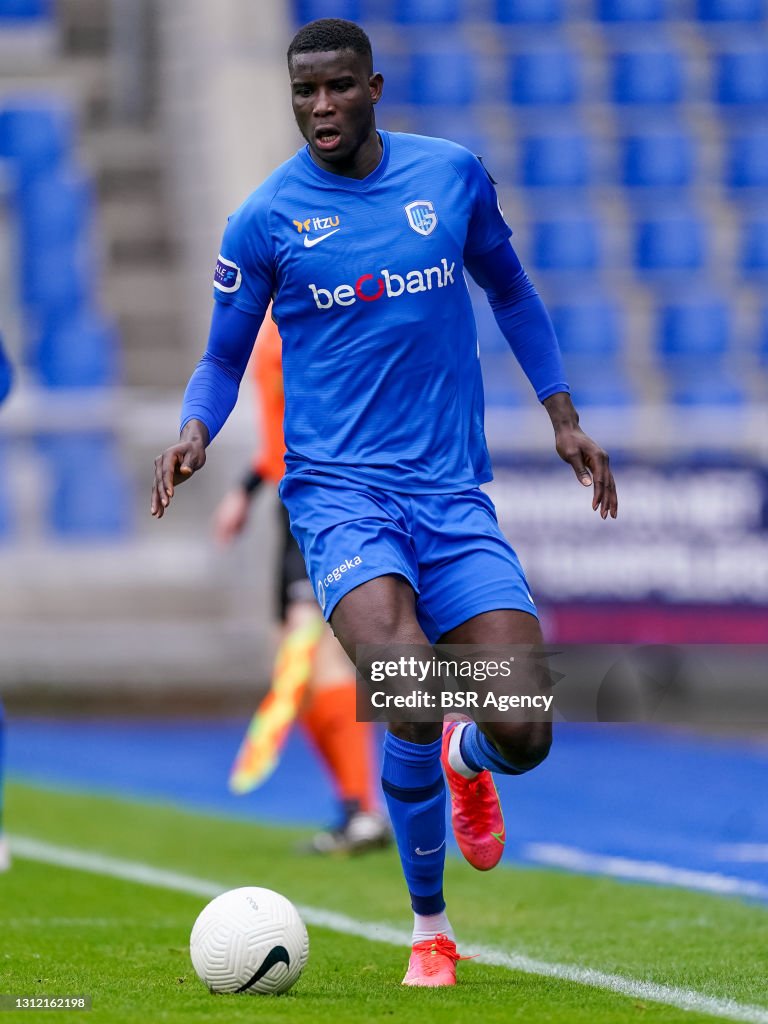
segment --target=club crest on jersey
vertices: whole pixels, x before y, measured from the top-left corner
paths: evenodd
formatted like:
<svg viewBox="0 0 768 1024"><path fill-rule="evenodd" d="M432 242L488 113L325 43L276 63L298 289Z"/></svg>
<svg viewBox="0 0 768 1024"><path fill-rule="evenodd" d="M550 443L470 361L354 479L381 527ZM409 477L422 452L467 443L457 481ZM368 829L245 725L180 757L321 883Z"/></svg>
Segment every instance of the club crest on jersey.
<svg viewBox="0 0 768 1024"><path fill-rule="evenodd" d="M438 222L438 218L432 202L422 200L411 202L404 207L410 227L420 235L427 236L432 233Z"/></svg>
<svg viewBox="0 0 768 1024"><path fill-rule="evenodd" d="M240 288L242 281L242 276L240 268L233 262L219 255L216 264L213 283L215 288L220 291L226 293L231 293L236 291Z"/></svg>

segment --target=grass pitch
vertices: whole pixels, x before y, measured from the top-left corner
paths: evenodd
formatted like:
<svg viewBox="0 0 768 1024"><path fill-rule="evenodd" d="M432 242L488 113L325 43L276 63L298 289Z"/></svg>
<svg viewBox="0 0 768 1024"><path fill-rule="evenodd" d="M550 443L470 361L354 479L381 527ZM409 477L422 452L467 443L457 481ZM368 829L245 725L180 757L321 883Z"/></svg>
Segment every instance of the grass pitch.
<svg viewBox="0 0 768 1024"><path fill-rule="evenodd" d="M310 926L310 960L302 977L292 991L281 997L211 996L195 976L188 955L189 929L207 898L17 858L10 873L0 876L0 993L93 996L92 1018L111 1024L138 1022L240 1021L354 1024L364 1021L451 1024L522 1021L603 1024L713 1021L713 1016L565 981L470 962L459 964L459 985L453 990L413 990L400 987L408 950ZM554 963L584 966L762 1008L751 1019L768 1021L768 986L765 979L768 909L728 899L541 870L501 868L482 876L460 861L450 859L445 880L450 912L463 951L471 954L473 941ZM305 832L186 813L172 807L14 785L8 788L6 818L10 833L218 881L224 889L251 883L277 889L295 902L401 928L411 925L407 900L395 852L387 851L352 860L322 860L293 852ZM78 1021L78 1011L17 1011L2 1020ZM737 1006L731 1019L749 1019Z"/></svg>

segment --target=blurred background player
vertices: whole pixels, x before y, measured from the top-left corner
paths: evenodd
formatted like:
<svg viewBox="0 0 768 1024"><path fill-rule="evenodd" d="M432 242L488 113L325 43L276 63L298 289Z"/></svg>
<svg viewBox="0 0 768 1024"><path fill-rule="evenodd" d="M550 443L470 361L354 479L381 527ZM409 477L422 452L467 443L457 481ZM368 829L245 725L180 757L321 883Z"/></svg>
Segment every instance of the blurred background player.
<svg viewBox="0 0 768 1024"><path fill-rule="evenodd" d="M270 690L255 713L233 767L230 785L235 792L245 792L263 783L277 764L280 750L297 715L331 775L339 804L338 822L314 836L309 847L317 853L358 852L387 845L391 839L388 823L377 807L372 723L355 721L355 671L322 617L306 572L302 555L290 532L287 511L279 502L279 535L275 601L281 624L281 637ZM248 521L252 498L263 482L276 488L284 473L283 413L284 405L280 335L269 314L258 335L253 362L262 444L241 484L225 495L214 512L214 537L221 544L228 544L241 534Z"/></svg>

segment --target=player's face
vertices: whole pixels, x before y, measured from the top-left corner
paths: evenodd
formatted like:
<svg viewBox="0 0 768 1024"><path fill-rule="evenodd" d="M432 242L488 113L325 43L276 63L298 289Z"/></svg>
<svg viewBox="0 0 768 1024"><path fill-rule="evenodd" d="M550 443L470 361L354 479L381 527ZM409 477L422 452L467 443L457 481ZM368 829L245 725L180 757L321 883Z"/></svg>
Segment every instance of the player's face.
<svg viewBox="0 0 768 1024"><path fill-rule="evenodd" d="M371 75L366 59L350 50L293 55L290 67L293 111L300 131L308 143L315 162L326 169L341 174L369 173L379 162L379 145L375 130L374 107L381 95L383 80L380 74ZM372 167L366 169L375 149L375 160Z"/></svg>

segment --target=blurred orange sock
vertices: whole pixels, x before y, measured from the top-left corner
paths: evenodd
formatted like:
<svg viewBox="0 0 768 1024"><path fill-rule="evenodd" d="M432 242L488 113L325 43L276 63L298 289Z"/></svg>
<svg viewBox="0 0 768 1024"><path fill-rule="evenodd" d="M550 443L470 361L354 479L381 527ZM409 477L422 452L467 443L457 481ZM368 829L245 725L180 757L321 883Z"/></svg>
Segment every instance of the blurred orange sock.
<svg viewBox="0 0 768 1024"><path fill-rule="evenodd" d="M373 723L355 721L356 687L353 678L336 685L325 687L310 696L309 702L302 714L301 721L331 772L340 800L346 803L357 803L361 810L369 811L376 808L376 790L373 779Z"/></svg>

